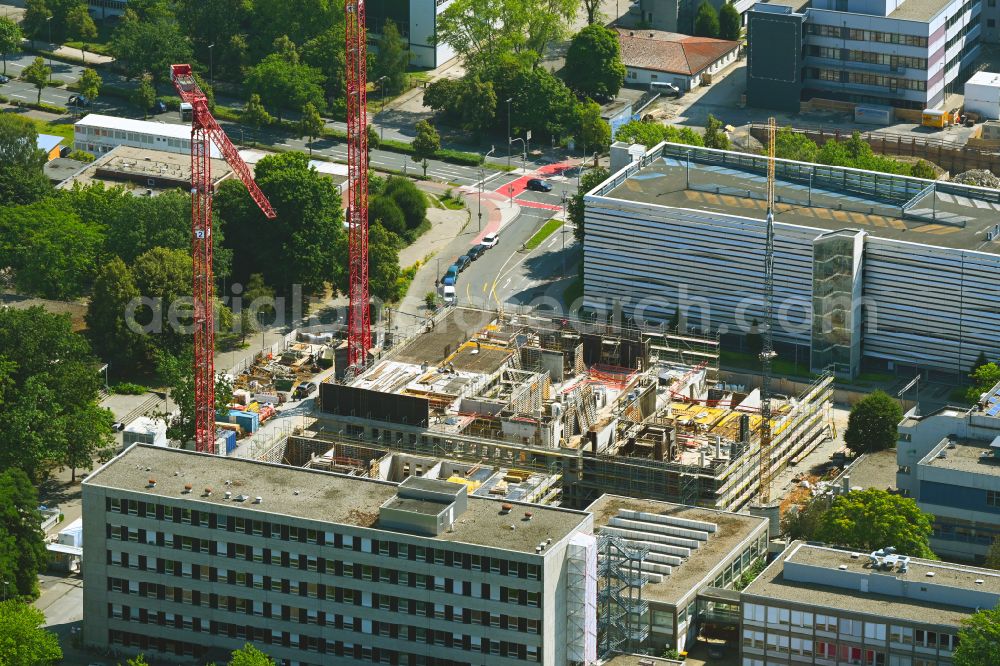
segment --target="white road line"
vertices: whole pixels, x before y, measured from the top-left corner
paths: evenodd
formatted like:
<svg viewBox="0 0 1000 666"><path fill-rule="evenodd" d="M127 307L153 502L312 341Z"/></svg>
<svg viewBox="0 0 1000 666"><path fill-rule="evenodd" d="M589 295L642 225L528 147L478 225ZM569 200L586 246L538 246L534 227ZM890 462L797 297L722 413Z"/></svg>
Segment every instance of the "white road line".
<svg viewBox="0 0 1000 666"><path fill-rule="evenodd" d="M512 279L513 278L508 277L505 282L501 287L501 289L504 289L511 283Z"/></svg>
<svg viewBox="0 0 1000 666"><path fill-rule="evenodd" d="M556 235L552 240L550 243L548 243L546 247L549 248L553 246L557 243L559 239L558 235Z"/></svg>
<svg viewBox="0 0 1000 666"><path fill-rule="evenodd" d="M16 97L22 99L27 99L25 96L17 94L11 94L12 97Z"/></svg>

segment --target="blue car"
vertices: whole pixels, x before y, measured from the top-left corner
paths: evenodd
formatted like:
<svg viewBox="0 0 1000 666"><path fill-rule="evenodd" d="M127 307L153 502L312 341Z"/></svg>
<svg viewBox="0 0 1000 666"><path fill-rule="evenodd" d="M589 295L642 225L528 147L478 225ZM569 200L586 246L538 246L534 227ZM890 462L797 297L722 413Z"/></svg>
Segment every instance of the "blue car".
<svg viewBox="0 0 1000 666"><path fill-rule="evenodd" d="M446 286L452 286L456 283L459 271L458 265L452 264L447 270L445 274L442 279L442 284Z"/></svg>

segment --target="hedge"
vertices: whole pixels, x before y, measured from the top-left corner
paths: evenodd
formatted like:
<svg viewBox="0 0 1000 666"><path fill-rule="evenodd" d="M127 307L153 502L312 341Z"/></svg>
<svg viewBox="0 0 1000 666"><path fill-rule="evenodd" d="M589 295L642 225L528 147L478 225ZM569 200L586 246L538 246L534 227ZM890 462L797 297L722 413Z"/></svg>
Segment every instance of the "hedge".
<svg viewBox="0 0 1000 666"><path fill-rule="evenodd" d="M44 102L40 103L33 102L22 100L14 100L11 104L15 106L29 108L59 115L63 115L68 113L68 109L65 107L49 104Z"/></svg>

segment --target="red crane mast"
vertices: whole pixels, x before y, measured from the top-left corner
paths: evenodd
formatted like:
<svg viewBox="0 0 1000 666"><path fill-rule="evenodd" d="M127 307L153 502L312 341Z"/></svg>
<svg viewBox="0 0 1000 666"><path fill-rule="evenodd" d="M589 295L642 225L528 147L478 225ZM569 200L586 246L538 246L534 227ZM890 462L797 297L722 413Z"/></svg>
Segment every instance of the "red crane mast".
<svg viewBox="0 0 1000 666"><path fill-rule="evenodd" d="M348 143L348 199L347 212L349 228L349 280L348 353L349 374L358 374L365 367L371 342L368 283L368 168L366 38L365 0L345 0L346 30L346 76Z"/></svg>
<svg viewBox="0 0 1000 666"><path fill-rule="evenodd" d="M171 65L171 79L181 99L192 105L191 168L193 291L194 362L195 445L197 451L215 453L214 284L212 257L212 186L210 144L214 143L226 161L247 188L251 196L267 218L274 219L276 214L266 197L254 181L249 168L208 109L207 98L194 79L191 66L187 64Z"/></svg>

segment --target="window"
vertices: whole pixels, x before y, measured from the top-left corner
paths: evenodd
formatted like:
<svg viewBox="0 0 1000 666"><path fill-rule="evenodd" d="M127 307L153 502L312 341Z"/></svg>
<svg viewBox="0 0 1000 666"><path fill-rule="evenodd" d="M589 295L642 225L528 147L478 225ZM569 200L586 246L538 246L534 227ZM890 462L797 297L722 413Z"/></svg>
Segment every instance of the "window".
<svg viewBox="0 0 1000 666"><path fill-rule="evenodd" d="M791 640L791 652L797 655L812 656L812 641L808 639L802 639L793 637Z"/></svg>
<svg viewBox="0 0 1000 666"><path fill-rule="evenodd" d="M763 623L765 615L765 607L761 605L749 604L744 604L743 613L743 617L745 621Z"/></svg>
<svg viewBox="0 0 1000 666"><path fill-rule="evenodd" d="M767 643L767 649L769 652L784 653L788 653L790 641L789 637L784 635L768 633L766 641Z"/></svg>
<svg viewBox="0 0 1000 666"><path fill-rule="evenodd" d="M886 666L886 656L885 652L876 650L866 649L864 653L864 662L865 666Z"/></svg>
<svg viewBox="0 0 1000 666"><path fill-rule="evenodd" d="M986 502L988 506L996 507L1000 507L1000 491L988 490Z"/></svg>
<svg viewBox="0 0 1000 666"><path fill-rule="evenodd" d="M760 631L756 631L749 629L743 629L743 647L762 648L764 644L764 632Z"/></svg>
<svg viewBox="0 0 1000 666"><path fill-rule="evenodd" d="M866 622L864 624L864 635L866 639L873 640L884 641L886 638L886 625Z"/></svg>
<svg viewBox="0 0 1000 666"><path fill-rule="evenodd" d="M839 622L839 631L841 636L846 636L861 637L862 624L861 621L841 618Z"/></svg>
<svg viewBox="0 0 1000 666"><path fill-rule="evenodd" d="M899 643L907 645L912 645L913 642L914 632L913 628L893 625L890 628L890 640L895 643Z"/></svg>
<svg viewBox="0 0 1000 666"><path fill-rule="evenodd" d="M782 625L786 625L789 623L790 613L789 609L783 608L768 607L767 612L767 624L772 625L777 624Z"/></svg>
<svg viewBox="0 0 1000 666"><path fill-rule="evenodd" d="M795 611L791 611L791 625L798 627L802 627L813 628L813 614L809 612Z"/></svg>

